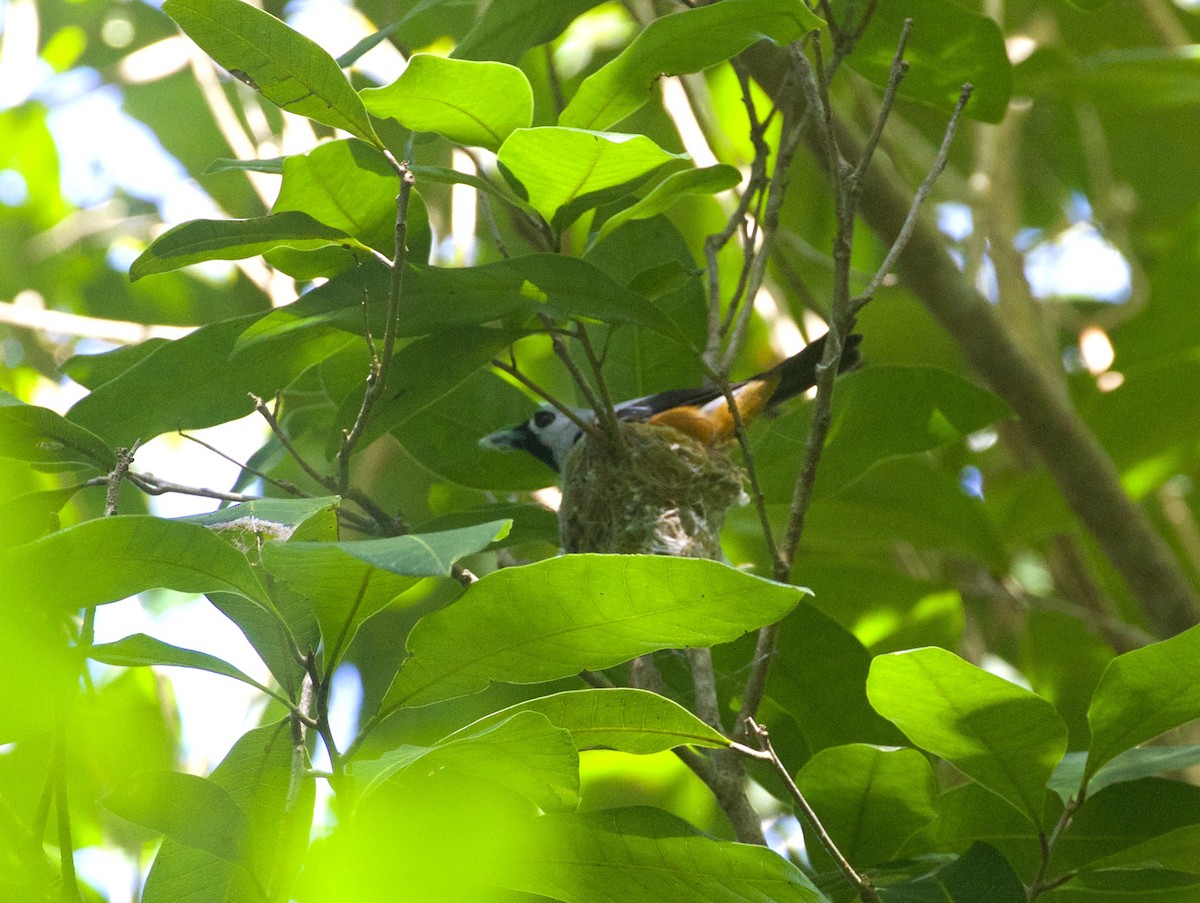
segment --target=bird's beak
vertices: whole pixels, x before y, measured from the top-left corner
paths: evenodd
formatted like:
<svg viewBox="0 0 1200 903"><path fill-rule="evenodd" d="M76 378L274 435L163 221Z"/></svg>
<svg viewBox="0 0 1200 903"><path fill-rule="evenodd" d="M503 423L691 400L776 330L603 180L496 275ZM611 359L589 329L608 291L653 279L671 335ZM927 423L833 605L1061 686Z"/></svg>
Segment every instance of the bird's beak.
<svg viewBox="0 0 1200 903"><path fill-rule="evenodd" d="M517 447L523 434L519 426L496 431L483 437L479 441L479 445L484 448L497 451L510 451Z"/></svg>

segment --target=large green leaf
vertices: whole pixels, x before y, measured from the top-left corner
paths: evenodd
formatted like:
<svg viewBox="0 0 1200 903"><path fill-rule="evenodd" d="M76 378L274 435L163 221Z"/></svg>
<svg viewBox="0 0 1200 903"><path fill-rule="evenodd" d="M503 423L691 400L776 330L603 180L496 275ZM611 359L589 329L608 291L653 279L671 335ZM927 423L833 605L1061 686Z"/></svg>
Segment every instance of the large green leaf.
<svg viewBox="0 0 1200 903"><path fill-rule="evenodd" d="M536 712L545 717L555 726L568 730L577 749L610 749L638 755L652 754L680 746L725 747L730 744L728 739L678 704L656 693L630 688L610 688L562 692L516 704L485 717L464 728L461 732L474 733L483 727L508 719L516 712Z"/></svg>
<svg viewBox="0 0 1200 903"><path fill-rule="evenodd" d="M287 386L308 367L358 339L341 331L312 336L293 336L269 349L269 353L247 353L230 358L239 335L258 318L254 314L205 326L179 340L163 343L123 372L100 385L73 406L68 418L119 446L174 430L207 427L242 417L254 410L248 392L268 399ZM78 358L68 362L64 368L70 375Z"/></svg>
<svg viewBox="0 0 1200 903"><path fill-rule="evenodd" d="M336 61L318 45L269 14L240 0L165 0L162 7L196 43L233 75L285 110L349 132L375 144L379 143L361 100L343 74Z"/></svg>
<svg viewBox="0 0 1200 903"><path fill-rule="evenodd" d="M517 64L528 49L553 40L578 16L599 4L602 0L561 0L548 4L541 0L493 0L484 10L472 28L453 50L452 57L464 59L485 59Z"/></svg>
<svg viewBox="0 0 1200 903"><path fill-rule="evenodd" d="M683 159L686 155L668 153L644 135L626 135L557 127L539 127L514 131L505 141L498 153L499 162L524 186L530 204L550 222L568 204L604 190L631 183L673 160Z"/></svg>
<svg viewBox="0 0 1200 903"><path fill-rule="evenodd" d="M425 704L477 692L493 681L531 683L569 676L582 670L605 668L658 649L709 646L735 639L750 630L777 621L800 601L804 589L770 582L712 561L651 556L586 555L570 555L491 573L471 586L455 603L420 620L408 638L409 655L385 698L384 709Z"/></svg>
<svg viewBox="0 0 1200 903"><path fill-rule="evenodd" d="M326 142L307 153L287 156L283 164L283 179L271 213L278 214L289 211L301 212L330 228L338 230L391 257L394 251L397 194L399 190L399 178L381 152L369 144L355 139Z"/></svg>
<svg viewBox="0 0 1200 903"><path fill-rule="evenodd" d="M1024 903L1028 899L1025 887L1013 867L995 847L981 842L974 842L965 854L937 873L937 880L949 897L950 903L974 903L985 900L989 903Z"/></svg>
<svg viewBox="0 0 1200 903"><path fill-rule="evenodd" d="M114 452L100 437L46 408L24 404L6 393L0 391L0 456L45 465L61 465L68 468L89 466L104 470L111 469L115 462Z"/></svg>
<svg viewBox="0 0 1200 903"><path fill-rule="evenodd" d="M976 781L1004 798L1035 824L1041 825L1047 781L1066 748L1067 730L1051 704L1023 688L973 666L944 649L931 647L876 657L872 664L867 684L868 697L876 710L893 722L916 744L947 760Z"/></svg>
<svg viewBox="0 0 1200 903"><path fill-rule="evenodd" d="M195 220L173 227L151 243L130 267L130 279L135 280L148 275L167 272L185 266L211 260L229 260L253 257L275 248L286 247L302 250L311 250L332 245L356 243L344 232L321 223L305 212L291 211L238 220Z"/></svg>
<svg viewBox="0 0 1200 903"><path fill-rule="evenodd" d="M937 794L937 782L925 756L913 749L885 749L864 744L830 747L819 752L802 767L796 777L796 783L817 814L842 854L859 868L894 859L910 836L936 819L934 801Z"/></svg>
<svg viewBox="0 0 1200 903"><path fill-rule="evenodd" d="M835 397L834 419L818 476L816 493L823 498L845 487L881 461L931 450L962 438L1012 414L1007 405L992 393L948 372L932 368L872 366L850 374L839 380ZM780 417L760 443L761 477L775 492L789 498L800 450L807 436L808 418L799 414Z"/></svg>
<svg viewBox="0 0 1200 903"><path fill-rule="evenodd" d="M175 646L144 634L135 634L114 642L87 647L88 658L111 665L125 667L172 666L196 669L233 678L287 702L278 692L259 683L231 664L213 655Z"/></svg>
<svg viewBox="0 0 1200 903"><path fill-rule="evenodd" d="M1110 760L1093 774L1087 784L1088 793L1092 795L1113 784L1181 771L1200 763L1200 745L1191 744L1180 746L1163 746L1137 747L1129 749ZM1087 752L1068 752L1051 777L1050 786L1065 802L1077 793L1081 785L1088 756Z"/></svg>
<svg viewBox="0 0 1200 903"><path fill-rule="evenodd" d="M666 903L817 903L826 899L798 869L777 854L762 847L717 841L699 833L690 825L658 809L627 808L588 814L547 815L532 822L529 835L497 874L497 884L551 898L582 903L605 900L652 900Z"/></svg>
<svg viewBox="0 0 1200 903"><path fill-rule="evenodd" d="M1192 824L1163 834L1090 863L1087 867L1088 871L1111 869L1129 870L1138 869L1154 870L1159 869L1200 874L1200 824Z"/></svg>
<svg viewBox="0 0 1200 903"><path fill-rule="evenodd" d="M1160 734L1200 717L1200 627L1195 627L1170 639L1126 653L1112 660L1106 668L1094 693L1088 716L1092 737L1084 778L1085 782L1095 775L1099 768L1119 754Z"/></svg>
<svg viewBox="0 0 1200 903"><path fill-rule="evenodd" d="M288 721L258 727L242 736L209 777L209 781L226 793L248 822L247 853L237 864L218 857L208 850L184 845L168 836L156 856L142 892L143 903L178 903L183 900L219 900L225 903L259 903L266 898L287 898L307 848L315 798L315 782L301 761L296 761ZM194 807L187 814L195 823L188 830L216 834L225 824L223 809Z"/></svg>
<svg viewBox="0 0 1200 903"><path fill-rule="evenodd" d="M249 823L246 816L224 788L211 781L195 775L166 771L140 773L112 791L101 800L107 809L124 818L165 835L180 845L202 851L229 863L240 864L245 861L249 846Z"/></svg>
<svg viewBox="0 0 1200 903"><path fill-rule="evenodd" d="M723 163L709 167L685 170L672 174L657 185L643 198L615 214L605 221L598 233L598 238L602 239L626 222L639 219L648 219L666 211L676 203L688 196L713 194L733 188L741 182L741 173L734 167Z"/></svg>
<svg viewBox="0 0 1200 903"><path fill-rule="evenodd" d="M148 589L164 588L193 593L220 590L237 592L269 611L273 606L243 555L202 526L139 515L124 515L91 520L46 536L37 541L0 552L0 571L6 575L5 597L8 605L68 611L119 600Z"/></svg>
<svg viewBox="0 0 1200 903"><path fill-rule="evenodd" d="M326 654L331 666L336 664L363 623L423 577L449 577L452 565L462 557L479 551L507 532L508 522L500 521L437 533L407 535L383 539L342 542L270 542L263 547L263 567L311 602L324 639Z"/></svg>
<svg viewBox="0 0 1200 903"><path fill-rule="evenodd" d="M768 39L782 45L823 24L804 4L785 0L725 0L655 19L619 56L586 79L558 119L562 126L604 130L639 108L649 99L649 91L660 76L695 72L725 61L759 40Z"/></svg>
<svg viewBox="0 0 1200 903"><path fill-rule="evenodd" d="M416 54L398 79L387 87L364 89L362 96L368 111L381 118L392 118L413 131L434 132L458 144L483 147L495 151L514 130L531 126L533 110L533 94L528 81L520 69L502 62L449 59L428 54Z"/></svg>
<svg viewBox="0 0 1200 903"><path fill-rule="evenodd" d="M401 747L375 760L359 763L353 769L354 776L363 783L363 793L369 793L384 781L420 762L424 768L446 769L480 778L515 791L545 811L572 811L579 803L579 767L577 751L568 732L552 724L545 716L533 711L509 712L505 716L474 724L439 741L431 747Z"/></svg>
<svg viewBox="0 0 1200 903"><path fill-rule="evenodd" d="M913 24L904 56L910 66L898 89L901 95L948 111L954 108L964 84L974 85L974 92L964 114L986 122L998 122L1004 117L1012 91L1012 73L1001 29L993 20L949 0L909 0L903 4L881 4L872 8L872 19L846 63L876 83L886 84L904 20L911 17ZM839 22L846 26L846 17L861 16L865 7L847 0L832 4Z"/></svg>

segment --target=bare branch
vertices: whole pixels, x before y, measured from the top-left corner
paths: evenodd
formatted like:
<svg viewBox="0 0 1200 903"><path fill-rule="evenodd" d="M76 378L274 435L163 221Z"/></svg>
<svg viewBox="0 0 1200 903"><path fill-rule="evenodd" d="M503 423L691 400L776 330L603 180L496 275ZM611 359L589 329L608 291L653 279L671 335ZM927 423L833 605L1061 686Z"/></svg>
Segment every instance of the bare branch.
<svg viewBox="0 0 1200 903"><path fill-rule="evenodd" d="M395 244L390 273L388 307L382 353L378 358L373 354L360 409L351 429L345 433L337 455L337 487L340 494L347 494L350 484L350 460L369 420L371 411L384 391L394 354L403 298L403 284L408 254L407 239L408 208L415 179L406 162L398 161L386 150L385 155L399 177L400 187L396 201Z"/></svg>
<svg viewBox="0 0 1200 903"><path fill-rule="evenodd" d="M115 463L107 478L107 486L104 516L112 516L118 513L118 496L121 483L127 474L135 455L141 444L141 439L135 441L130 448L115 448Z"/></svg>
<svg viewBox="0 0 1200 903"><path fill-rule="evenodd" d="M946 165L949 151L960 116L974 89L969 83L962 87L959 100L945 131L942 142L932 167L915 194L904 222L889 251L866 289L852 300L851 314L857 313L871 298L909 242L918 219L919 209L931 191L935 181ZM865 173L865 168L860 164L860 171Z"/></svg>
<svg viewBox="0 0 1200 903"><path fill-rule="evenodd" d="M844 875L858 892L860 900L864 903L879 903L879 899L869 878L855 870L837 846L792 778L788 770L775 751L766 728L751 719L750 727L780 778L782 780L803 816L819 839L822 845Z"/></svg>

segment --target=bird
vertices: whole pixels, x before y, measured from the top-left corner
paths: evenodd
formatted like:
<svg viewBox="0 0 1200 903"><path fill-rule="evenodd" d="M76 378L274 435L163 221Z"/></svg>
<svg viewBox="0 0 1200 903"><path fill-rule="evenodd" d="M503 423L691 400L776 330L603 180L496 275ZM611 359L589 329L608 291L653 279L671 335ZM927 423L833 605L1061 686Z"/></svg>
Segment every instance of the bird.
<svg viewBox="0 0 1200 903"><path fill-rule="evenodd" d="M705 446L721 446L734 438L734 421L725 396L718 386L673 389L617 403L613 409L618 421L640 422L673 427ZM747 424L760 414L806 391L816 383L816 369L824 354L826 336L821 336L797 353L771 368L732 385L731 391L743 423ZM526 452L556 471L562 472L569 452L584 433L579 426L555 407L547 404L541 407L523 422L489 434L479 440L481 446L492 450ZM863 336L851 333L844 343L839 372L850 370L860 363L859 345ZM593 410L571 408L580 420L591 423L597 417Z"/></svg>

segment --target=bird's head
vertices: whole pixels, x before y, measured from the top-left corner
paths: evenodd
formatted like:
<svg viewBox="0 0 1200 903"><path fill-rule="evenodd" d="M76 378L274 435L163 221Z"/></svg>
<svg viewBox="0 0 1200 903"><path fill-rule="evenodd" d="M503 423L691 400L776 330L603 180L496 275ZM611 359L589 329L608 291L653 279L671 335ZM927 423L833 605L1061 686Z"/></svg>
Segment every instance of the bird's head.
<svg viewBox="0 0 1200 903"><path fill-rule="evenodd" d="M549 405L544 405L523 423L491 433L480 440L480 445L486 448L503 451L516 450L527 452L561 474L568 453L582 435L580 428L560 411ZM589 420L594 419L594 412L572 409L583 419Z"/></svg>

